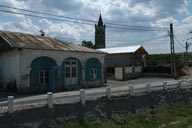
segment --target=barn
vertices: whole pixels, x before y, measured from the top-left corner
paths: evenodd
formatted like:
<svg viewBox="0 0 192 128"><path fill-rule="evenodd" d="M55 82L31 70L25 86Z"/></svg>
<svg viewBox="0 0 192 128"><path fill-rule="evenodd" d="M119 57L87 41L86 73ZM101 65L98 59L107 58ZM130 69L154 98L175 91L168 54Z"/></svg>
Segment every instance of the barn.
<svg viewBox="0 0 192 128"><path fill-rule="evenodd" d="M0 31L0 89L11 88L16 88L19 92L38 91L53 91L86 87L96 86L104 84L105 80L104 71L104 58L107 53L97 50L88 48L61 40L40 35L34 35L16 32Z"/></svg>
<svg viewBox="0 0 192 128"><path fill-rule="evenodd" d="M139 45L135 46L119 47L110 48L98 49L101 51L108 53L105 58L105 64L108 77L109 76L115 76L116 79L121 80L125 80L129 79L136 78L142 75L142 69L145 64L145 55L149 54L148 53L144 48L143 46Z"/></svg>

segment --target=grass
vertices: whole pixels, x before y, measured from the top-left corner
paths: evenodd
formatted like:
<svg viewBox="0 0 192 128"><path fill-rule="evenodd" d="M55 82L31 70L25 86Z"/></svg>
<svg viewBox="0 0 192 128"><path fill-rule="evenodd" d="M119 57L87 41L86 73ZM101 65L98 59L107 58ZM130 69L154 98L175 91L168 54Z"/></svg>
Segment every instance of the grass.
<svg viewBox="0 0 192 128"><path fill-rule="evenodd" d="M183 128L192 127L192 105L191 101L186 103L181 103L170 106L156 106L153 110L148 108L149 109L144 109L138 110L136 114L128 113L118 114L114 114L111 119L100 118L90 121L84 121L84 123L72 122L66 123L68 124L64 124L60 123L59 128Z"/></svg>

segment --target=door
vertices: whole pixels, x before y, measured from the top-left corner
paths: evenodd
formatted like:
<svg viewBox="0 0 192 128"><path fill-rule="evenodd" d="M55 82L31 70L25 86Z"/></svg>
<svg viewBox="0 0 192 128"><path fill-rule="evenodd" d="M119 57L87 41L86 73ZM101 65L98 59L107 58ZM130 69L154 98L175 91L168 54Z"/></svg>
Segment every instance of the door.
<svg viewBox="0 0 192 128"><path fill-rule="evenodd" d="M77 60L66 60L65 63L65 84L68 85L77 85L78 83L78 67Z"/></svg>

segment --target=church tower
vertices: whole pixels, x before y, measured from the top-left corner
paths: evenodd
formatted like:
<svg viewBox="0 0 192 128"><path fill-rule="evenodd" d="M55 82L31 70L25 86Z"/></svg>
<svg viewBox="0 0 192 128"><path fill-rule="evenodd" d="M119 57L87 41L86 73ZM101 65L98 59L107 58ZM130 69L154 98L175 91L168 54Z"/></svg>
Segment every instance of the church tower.
<svg viewBox="0 0 192 128"><path fill-rule="evenodd" d="M105 44L105 30L106 26L103 24L101 13L99 19L98 24L95 24L95 48L97 49L101 48L105 48L106 47Z"/></svg>

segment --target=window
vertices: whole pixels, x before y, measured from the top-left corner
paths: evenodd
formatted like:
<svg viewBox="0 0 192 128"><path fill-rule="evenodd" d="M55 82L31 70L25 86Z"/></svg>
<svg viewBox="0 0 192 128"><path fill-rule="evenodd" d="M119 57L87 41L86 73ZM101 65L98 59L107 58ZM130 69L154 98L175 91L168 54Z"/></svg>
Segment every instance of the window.
<svg viewBox="0 0 192 128"><path fill-rule="evenodd" d="M65 77L68 78L70 77L70 67L65 67Z"/></svg>
<svg viewBox="0 0 192 128"><path fill-rule="evenodd" d="M70 65L70 61L65 61L65 65Z"/></svg>
<svg viewBox="0 0 192 128"><path fill-rule="evenodd" d="M66 60L65 63L65 77L68 78L76 78L77 76L77 64L78 64L76 60Z"/></svg>
<svg viewBox="0 0 192 128"><path fill-rule="evenodd" d="M76 67L72 67L72 77L76 77L77 75Z"/></svg>
<svg viewBox="0 0 192 128"><path fill-rule="evenodd" d="M77 63L77 61L71 61L72 65L76 65Z"/></svg>
<svg viewBox="0 0 192 128"><path fill-rule="evenodd" d="M39 83L42 84L48 84L48 71L46 70L40 70L39 73Z"/></svg>
<svg viewBox="0 0 192 128"><path fill-rule="evenodd" d="M91 69L90 75L92 80L98 79L97 78L97 69L93 68L94 69Z"/></svg>

